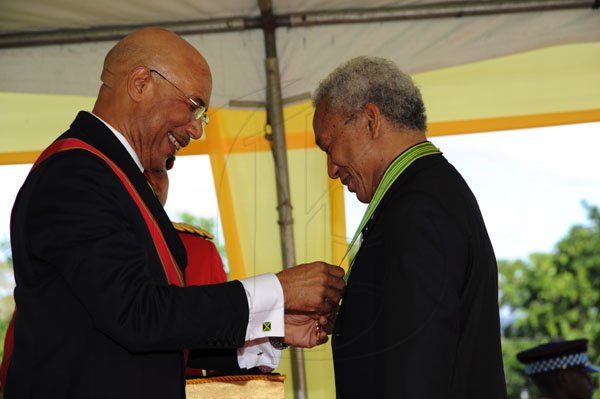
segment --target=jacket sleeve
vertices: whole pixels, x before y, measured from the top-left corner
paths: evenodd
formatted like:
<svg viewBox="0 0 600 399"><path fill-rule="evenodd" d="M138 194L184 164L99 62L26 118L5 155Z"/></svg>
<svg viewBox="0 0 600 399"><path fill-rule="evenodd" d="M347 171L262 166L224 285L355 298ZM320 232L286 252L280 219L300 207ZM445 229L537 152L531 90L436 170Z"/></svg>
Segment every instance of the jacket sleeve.
<svg viewBox="0 0 600 399"><path fill-rule="evenodd" d="M161 267L149 234L136 206L118 179L102 161L76 151L46 161L33 173L41 173L34 187L24 228L25 235L30 237L27 251L47 265L44 269L32 271L30 277L39 280L57 278L64 279L72 294L86 309L94 326L132 352L155 350L171 350L189 347L202 348L233 348L243 345L248 315L248 304L242 285L238 282L207 286L183 288L169 285L160 277Z"/></svg>
<svg viewBox="0 0 600 399"><path fill-rule="evenodd" d="M407 199L381 221L387 225L386 234L382 239L382 247L371 264L380 270L379 304L382 317L375 344L377 355L373 366L380 371L378 388L383 396L395 394L404 397L444 397L446 393L452 391L452 373L458 372L461 366L456 349L460 335L460 299L466 263L466 238L450 215L445 212L440 204L423 196L415 196Z"/></svg>

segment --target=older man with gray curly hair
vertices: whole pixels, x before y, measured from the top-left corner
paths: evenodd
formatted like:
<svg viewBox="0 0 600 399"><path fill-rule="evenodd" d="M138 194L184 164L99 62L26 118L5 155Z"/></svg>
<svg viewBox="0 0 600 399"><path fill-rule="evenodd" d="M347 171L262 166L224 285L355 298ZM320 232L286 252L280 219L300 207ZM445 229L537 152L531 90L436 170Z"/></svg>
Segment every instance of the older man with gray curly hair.
<svg viewBox="0 0 600 399"><path fill-rule="evenodd" d="M332 340L337 398L375 397L380 398L506 398L506 392L501 351L496 260L477 201L461 176L426 137L426 115L421 93L409 76L400 71L394 63L383 58L357 57L340 66L321 82L314 96L315 113L313 123L317 145L327 154L328 175L333 179L339 178L361 201L369 205L350 246L361 243L346 276L348 285L334 326Z"/></svg>

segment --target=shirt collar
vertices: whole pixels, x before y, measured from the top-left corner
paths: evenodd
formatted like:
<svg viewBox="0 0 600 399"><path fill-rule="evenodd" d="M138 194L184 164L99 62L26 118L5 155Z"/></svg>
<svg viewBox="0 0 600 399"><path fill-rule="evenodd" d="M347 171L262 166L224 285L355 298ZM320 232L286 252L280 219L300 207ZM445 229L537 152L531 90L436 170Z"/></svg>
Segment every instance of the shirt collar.
<svg viewBox="0 0 600 399"><path fill-rule="evenodd" d="M123 134L118 131L108 123L101 118L94 114L95 113L90 112L90 114L94 116L109 128L109 129L116 137L122 144L130 155L142 173L144 170L143 166L137 154L132 147Z"/></svg>

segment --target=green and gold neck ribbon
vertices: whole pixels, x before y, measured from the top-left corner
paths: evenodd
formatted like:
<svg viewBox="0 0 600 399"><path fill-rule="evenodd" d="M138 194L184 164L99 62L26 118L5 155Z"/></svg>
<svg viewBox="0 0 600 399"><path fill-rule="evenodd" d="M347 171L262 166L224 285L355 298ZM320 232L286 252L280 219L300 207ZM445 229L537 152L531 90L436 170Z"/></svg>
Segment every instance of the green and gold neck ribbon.
<svg viewBox="0 0 600 399"><path fill-rule="evenodd" d="M430 142L426 141L411 147L401 154L393 161L384 174L371 200L346 252L340 262L340 265L357 242L360 235L363 229L376 210L382 199L399 176L417 159L430 155L437 154L441 154L441 151ZM346 282L348 281L354 261L353 259L344 278Z"/></svg>

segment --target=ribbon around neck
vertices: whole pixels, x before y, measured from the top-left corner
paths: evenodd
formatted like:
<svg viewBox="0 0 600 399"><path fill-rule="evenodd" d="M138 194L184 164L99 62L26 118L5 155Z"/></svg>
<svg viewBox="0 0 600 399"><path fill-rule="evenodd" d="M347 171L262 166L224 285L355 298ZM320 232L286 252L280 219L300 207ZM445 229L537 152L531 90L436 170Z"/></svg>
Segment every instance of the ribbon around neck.
<svg viewBox="0 0 600 399"><path fill-rule="evenodd" d="M436 154L441 154L441 151L430 142L426 141L409 148L398 156L390 165L385 172L377 188L349 245L347 250L339 263L340 265L351 251L367 223L370 220L381 201L389 189L401 174L416 160L423 157ZM343 280L348 281L356 255L350 263L349 268Z"/></svg>

